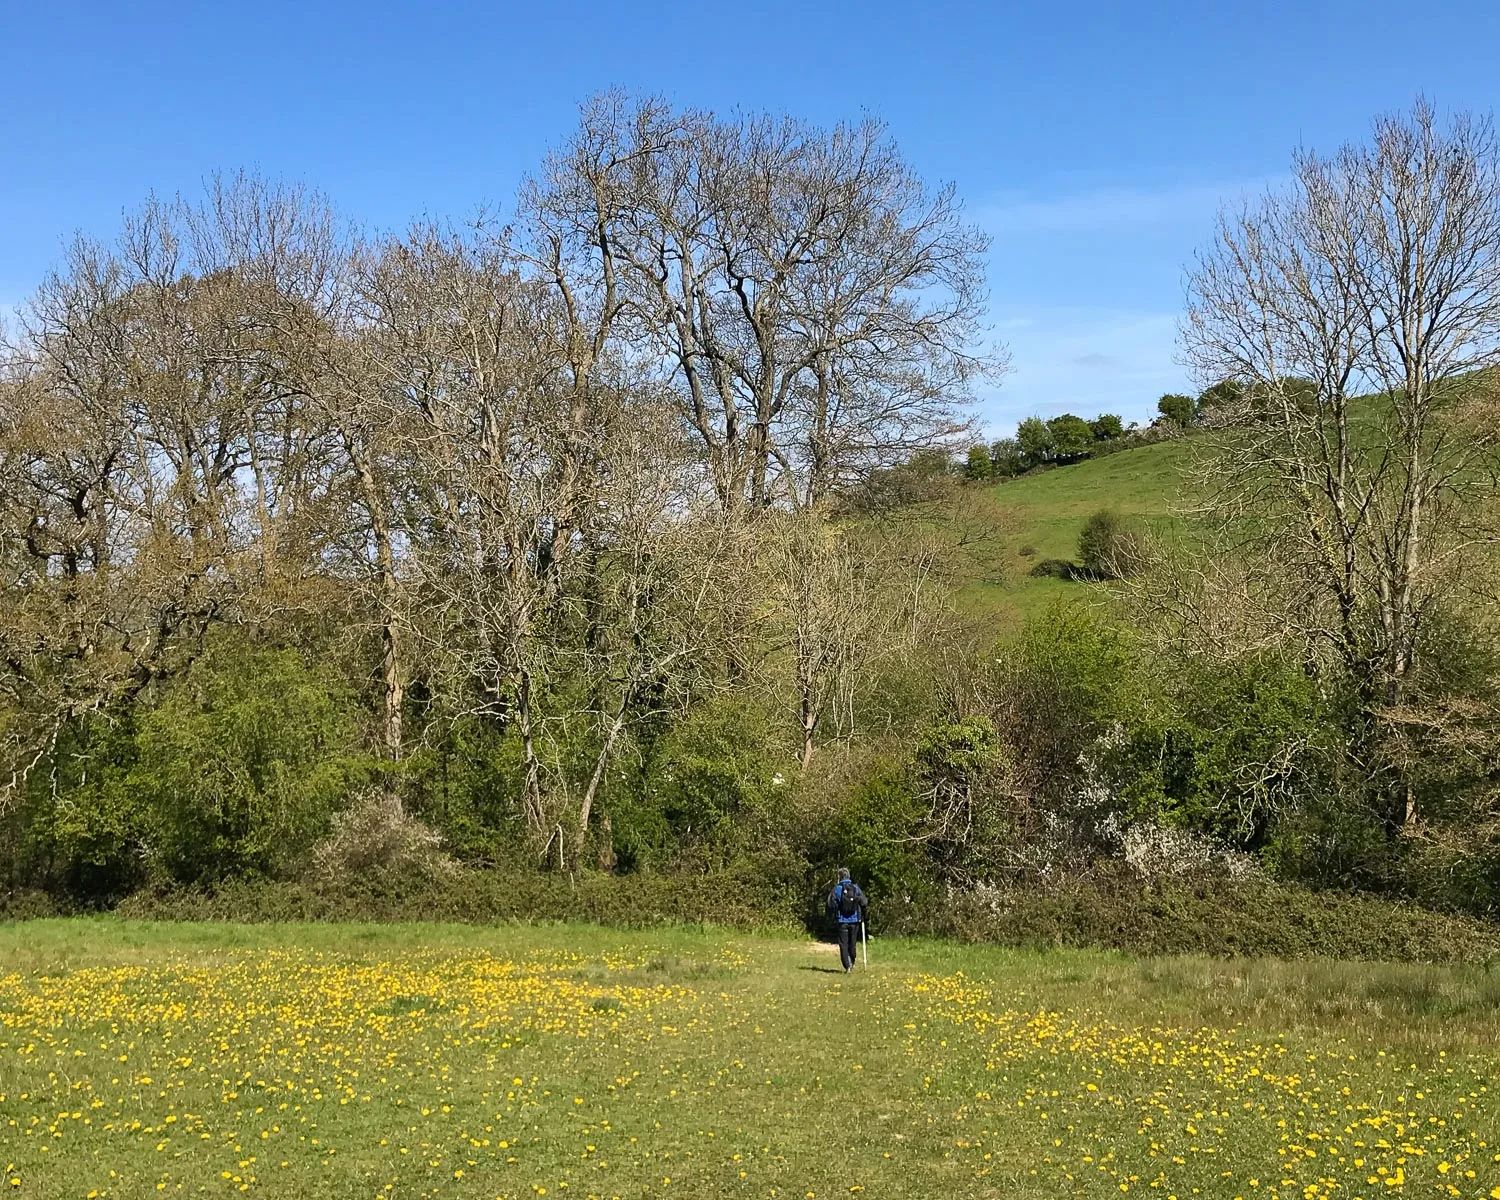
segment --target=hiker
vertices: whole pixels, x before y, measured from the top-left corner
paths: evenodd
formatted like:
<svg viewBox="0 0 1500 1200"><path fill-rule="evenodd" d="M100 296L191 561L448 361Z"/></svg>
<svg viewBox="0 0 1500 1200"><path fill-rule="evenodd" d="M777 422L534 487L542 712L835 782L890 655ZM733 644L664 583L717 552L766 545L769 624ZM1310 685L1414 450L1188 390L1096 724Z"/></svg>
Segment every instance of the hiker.
<svg viewBox="0 0 1500 1200"><path fill-rule="evenodd" d="M827 900L827 912L837 921L838 937L841 961L846 973L850 971L856 960L860 927L864 920L867 900L863 892L852 880L848 868L839 868L838 881Z"/></svg>

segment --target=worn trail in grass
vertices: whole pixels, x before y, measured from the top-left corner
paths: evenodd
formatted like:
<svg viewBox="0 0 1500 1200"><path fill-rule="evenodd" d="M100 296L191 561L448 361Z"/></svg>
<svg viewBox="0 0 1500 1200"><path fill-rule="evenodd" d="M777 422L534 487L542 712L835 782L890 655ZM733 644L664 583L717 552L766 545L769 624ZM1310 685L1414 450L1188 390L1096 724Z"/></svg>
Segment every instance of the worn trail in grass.
<svg viewBox="0 0 1500 1200"><path fill-rule="evenodd" d="M591 928L153 926L101 920L0 927L0 1157L9 1194L42 1197L136 1197L160 1194L412 1197L642 1196L1104 1196L1139 1191L1165 1196L1500 1196L1496 1113L1489 1088L1499 989L1483 970L1132 961L1088 954L1029 955L933 944L877 943L873 968L845 977L828 949L793 940L677 930L635 935Z"/></svg>

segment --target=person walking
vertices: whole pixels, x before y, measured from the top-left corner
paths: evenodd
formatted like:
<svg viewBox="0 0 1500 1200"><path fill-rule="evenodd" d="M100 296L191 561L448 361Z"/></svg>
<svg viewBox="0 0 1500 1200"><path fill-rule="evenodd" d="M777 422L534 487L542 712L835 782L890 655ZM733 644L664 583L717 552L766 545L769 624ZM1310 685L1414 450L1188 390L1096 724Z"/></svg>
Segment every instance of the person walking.
<svg viewBox="0 0 1500 1200"><path fill-rule="evenodd" d="M836 919L841 962L846 973L850 971L857 958L860 930L865 918L867 899L864 893L852 880L848 868L839 868L838 881L828 897L827 904L828 914Z"/></svg>

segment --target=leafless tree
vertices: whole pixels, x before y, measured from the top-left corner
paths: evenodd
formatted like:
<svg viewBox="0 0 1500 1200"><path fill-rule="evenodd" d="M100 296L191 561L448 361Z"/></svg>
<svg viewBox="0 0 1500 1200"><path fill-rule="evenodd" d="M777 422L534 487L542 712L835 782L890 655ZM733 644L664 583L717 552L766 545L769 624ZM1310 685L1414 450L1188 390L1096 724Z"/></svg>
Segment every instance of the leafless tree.
<svg viewBox="0 0 1500 1200"><path fill-rule="evenodd" d="M318 490L318 429L310 423L290 365L296 324L320 305L329 264L322 213L302 192L238 177L214 182L201 206L153 199L130 218L113 246L81 239L35 295L8 356L13 375L0 416L0 539L7 577L0 606L0 685L16 718L6 723L13 763L7 786L17 787L67 722L128 697L182 665L210 622L229 617L252 591L267 592L293 552L310 559L288 536Z"/></svg>
<svg viewBox="0 0 1500 1200"><path fill-rule="evenodd" d="M874 120L826 131L802 122L758 116L727 120L702 112L675 113L663 101L607 93L586 104L579 131L530 192L530 210L546 215L544 244L593 258L595 273L632 333L636 353L654 356L703 452L721 502L727 511L819 502L852 475L954 435L973 380L1003 364L978 346L984 237L964 222L950 188L932 194L899 155L884 128Z"/></svg>
<svg viewBox="0 0 1500 1200"><path fill-rule="evenodd" d="M1388 769L1389 715L1404 703L1424 625L1471 553L1497 540L1487 500L1495 494L1495 366L1500 347L1500 162L1490 121L1462 114L1442 123L1431 105L1420 100L1408 114L1378 119L1370 143L1347 146L1331 157L1299 152L1290 186L1221 219L1215 242L1202 254L1192 275L1182 341L1188 358L1205 380L1239 380L1239 401L1223 410L1218 510L1239 536L1273 542L1306 583L1305 602L1288 614L1305 637L1314 660L1332 666L1354 685L1365 724L1357 746L1367 771L1383 779L1379 803L1389 830L1398 831L1414 817L1410 793Z"/></svg>
<svg viewBox="0 0 1500 1200"><path fill-rule="evenodd" d="M818 743L854 735L861 702L876 673L937 644L953 629L940 582L951 564L935 538L918 536L911 530L842 527L823 520L812 510L776 514L764 522L759 534L756 569L765 582L765 606L761 619L761 635L769 649L763 668L771 693L783 693L788 707L796 712L804 771L811 763Z"/></svg>
<svg viewBox="0 0 1500 1200"><path fill-rule="evenodd" d="M354 631L379 634L380 746L392 761L407 753L407 683L420 669L452 710L502 726L521 746L520 809L538 843L569 821L579 854L634 722L715 688L743 685L771 624L784 638L807 756L819 729L847 732L875 662L909 644L928 614L932 556L914 542L908 572L879 583L880 547L832 524L833 496L854 477L954 435L975 381L1001 365L981 344L983 236L964 221L951 189L928 190L875 121L827 129L759 115L726 119L611 93L587 103L578 130L524 190L512 227L419 225L404 236L367 240L343 226L315 193L242 175L213 180L201 202L150 200L111 246L82 240L38 293L0 379L0 720L15 787L67 722L114 706L189 662L211 623L303 613L333 594Z"/></svg>
<svg viewBox="0 0 1500 1200"><path fill-rule="evenodd" d="M587 332L589 290L552 260L547 271L496 231L421 230L383 247L365 285L369 308L365 339L382 373L383 435L405 477L399 539L404 547L404 625L453 711L514 729L521 748L520 802L527 826L539 847L566 822L575 854L582 850L606 771L630 724L653 706L679 702L693 665L708 652L713 616L732 586L722 568L731 538L721 522L700 519L702 489L678 422L659 391L604 340ZM576 776L577 746L593 744L590 769Z"/></svg>

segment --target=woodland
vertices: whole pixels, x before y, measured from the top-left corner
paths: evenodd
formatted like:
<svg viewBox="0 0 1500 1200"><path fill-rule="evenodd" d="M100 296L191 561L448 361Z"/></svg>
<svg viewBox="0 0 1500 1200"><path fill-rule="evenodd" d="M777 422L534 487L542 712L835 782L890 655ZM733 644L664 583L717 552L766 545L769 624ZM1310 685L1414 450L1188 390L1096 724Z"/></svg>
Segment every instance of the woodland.
<svg viewBox="0 0 1500 1200"><path fill-rule="evenodd" d="M851 865L880 909L938 929L941 915L1089 885L1127 905L1165 885L1369 897L1484 919L1500 901L1500 610L1495 559L1500 325L1500 158L1489 119L1412 106L1331 155L1299 150L1288 183L1223 217L1189 271L1180 342L1202 394L1163 398L1161 420L1141 431L1113 417L1034 419L991 447L979 439L972 404L1008 366L986 326L987 241L951 188L927 184L874 120L826 128L790 118L677 110L657 98L602 93L501 213L371 232L298 183L226 174L192 197L148 198L108 241L79 237L6 333L0 369L0 889L16 902L87 908L260 885L345 895L365 890L514 888L654 879L717 905L812 910L831 866ZM1098 508L1055 599L1018 614L985 598L1026 586L1008 560L1009 497L1040 473L1080 479L1095 455L1149 456L1170 446L1183 465L1158 479L1181 511L1169 522Z"/></svg>

